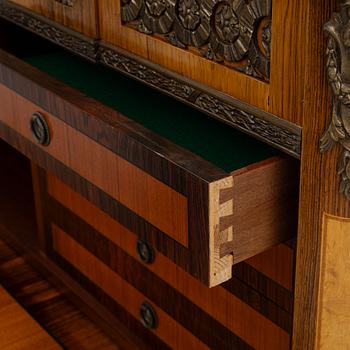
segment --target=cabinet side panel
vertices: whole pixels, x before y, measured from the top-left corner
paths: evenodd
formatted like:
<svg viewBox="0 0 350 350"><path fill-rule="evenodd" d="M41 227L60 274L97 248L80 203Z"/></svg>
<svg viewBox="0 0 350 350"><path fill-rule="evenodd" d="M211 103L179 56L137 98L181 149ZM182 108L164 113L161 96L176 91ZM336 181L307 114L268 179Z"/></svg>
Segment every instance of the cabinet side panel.
<svg viewBox="0 0 350 350"><path fill-rule="evenodd" d="M344 349L348 348L350 340L350 277L348 267L350 264L350 219L331 216L325 213L324 217L322 233L323 238L322 247L322 254L320 272L319 313L318 311L317 343L316 348L321 350L324 349Z"/></svg>

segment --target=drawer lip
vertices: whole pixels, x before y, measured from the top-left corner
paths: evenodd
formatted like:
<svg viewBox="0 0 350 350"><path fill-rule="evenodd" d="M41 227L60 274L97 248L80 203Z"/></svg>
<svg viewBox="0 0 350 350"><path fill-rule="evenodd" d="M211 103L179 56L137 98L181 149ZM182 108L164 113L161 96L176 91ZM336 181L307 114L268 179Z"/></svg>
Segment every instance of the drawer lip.
<svg viewBox="0 0 350 350"><path fill-rule="evenodd" d="M152 131L135 122L114 110L70 87L58 81L52 77L9 53L4 50L0 49L0 82L23 97L34 103L80 132L104 146L160 180L173 187L171 183L167 183L164 178L159 176L152 169L146 168L129 154L121 151L122 147L121 141L135 143L136 147L140 147L167 162L170 167L174 167L207 183L213 182L229 176L230 174L191 152L158 135ZM95 131L103 128L105 134L103 138L99 138ZM41 94L45 94L45 98L40 98ZM175 188L180 191L180 188Z"/></svg>

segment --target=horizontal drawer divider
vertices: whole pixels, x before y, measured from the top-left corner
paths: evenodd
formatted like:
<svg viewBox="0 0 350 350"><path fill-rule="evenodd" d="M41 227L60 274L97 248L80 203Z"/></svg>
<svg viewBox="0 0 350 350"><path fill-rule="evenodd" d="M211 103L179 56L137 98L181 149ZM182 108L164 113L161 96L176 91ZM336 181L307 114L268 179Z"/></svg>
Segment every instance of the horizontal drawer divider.
<svg viewBox="0 0 350 350"><path fill-rule="evenodd" d="M96 284L119 303L123 303L123 307L137 319L140 317L140 308L143 303L150 304L158 315L158 319L157 326L150 330L155 333L172 348L176 348L177 332L180 332L179 336L186 336L193 339L196 335L186 329L180 322L176 323L177 320L157 305L149 296L149 288L145 289L140 288L140 283L144 284L145 282L140 273L134 269L132 264L128 261L120 260L121 256L116 255L112 246L109 254L104 255L104 261L99 259L93 254L92 250L78 242L73 236L71 232L67 233L64 229L62 231L62 225L57 225L52 223L52 235L54 252L58 253L87 277ZM101 240L93 243L102 252L106 252ZM118 273L118 267L123 269L125 275ZM130 279L134 280L138 279L139 284L130 283ZM110 265L106 263L109 256L116 258L110 260ZM207 350L207 346L199 346L198 349L203 350ZM161 297L165 300L164 296Z"/></svg>
<svg viewBox="0 0 350 350"><path fill-rule="evenodd" d="M118 274L129 283L141 292L154 303L160 307L178 322L209 346L223 348L232 342L239 344L239 338L199 308L173 289L151 272L146 269L136 261L106 239L90 228L85 224L84 228L74 220L70 220L70 223L62 222L67 215L55 208L52 212L52 222L59 227L70 236ZM268 334L273 344L274 338L279 339L284 338L287 345L289 337L286 332L265 318L264 324L266 328L264 334ZM202 321L197 324L192 323L193 315L197 315L196 318ZM90 244L87 242L99 242L98 248L96 244ZM214 334L209 330L215 330ZM177 307L181 304L181 308Z"/></svg>
<svg viewBox="0 0 350 350"><path fill-rule="evenodd" d="M128 284L140 292L153 303L158 306L172 318L191 333L211 348L226 349L228 344L232 345L236 348L251 349L243 340L218 323L196 306L180 296L175 290L168 290L164 289L164 282L155 278L146 272L136 271L134 263L125 256L126 259L119 258L114 262L112 267L106 262L107 256L99 261L110 269L110 271L116 273ZM83 249L95 256L94 252L79 241L74 233L68 232L62 226L54 223L54 226L61 230L75 241ZM118 270L117 264L122 267L124 272ZM193 322L194 318L202 320L200 322ZM114 256L114 249L110 246L111 252ZM179 296L182 302L179 304ZM64 252L59 252L60 254L64 255ZM178 305L181 305L180 309Z"/></svg>

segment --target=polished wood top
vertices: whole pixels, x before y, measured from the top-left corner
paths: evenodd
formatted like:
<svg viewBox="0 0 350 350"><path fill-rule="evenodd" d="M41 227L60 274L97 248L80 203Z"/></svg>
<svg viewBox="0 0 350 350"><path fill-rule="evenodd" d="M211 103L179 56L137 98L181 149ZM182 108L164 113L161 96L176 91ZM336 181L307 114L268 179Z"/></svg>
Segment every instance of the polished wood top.
<svg viewBox="0 0 350 350"><path fill-rule="evenodd" d="M0 349L7 350L38 349L54 350L62 348L17 302L1 285L0 287Z"/></svg>

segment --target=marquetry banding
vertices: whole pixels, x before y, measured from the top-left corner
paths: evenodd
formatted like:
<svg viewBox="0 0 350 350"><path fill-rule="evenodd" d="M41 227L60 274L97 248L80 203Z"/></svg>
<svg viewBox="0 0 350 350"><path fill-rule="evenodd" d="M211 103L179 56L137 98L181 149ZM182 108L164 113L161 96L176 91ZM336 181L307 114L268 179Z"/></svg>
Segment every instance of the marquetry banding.
<svg viewBox="0 0 350 350"><path fill-rule="evenodd" d="M271 321L222 287L209 288L181 269L166 257L157 252L153 264L143 264L143 266L154 273L219 322L254 348L258 347L263 342L269 350L277 344L282 348L289 343L289 336L286 332ZM48 175L48 185L50 194L62 205L79 217L105 237L135 259L139 260L136 251L137 236L114 220L65 184L53 176ZM248 328L241 326L248 323L254 328L263 330L260 336L251 333ZM231 313L231 317L227 316Z"/></svg>
<svg viewBox="0 0 350 350"><path fill-rule="evenodd" d="M52 225L53 245L56 252L68 261L84 275L97 285L118 303L124 307L133 316L138 320L139 318L139 311L140 305L146 301L149 302L146 297L131 285L124 280L115 272L108 267L101 261L73 239L56 225ZM158 320L156 329L149 329L169 345L172 349L182 349L181 342L185 342L188 347L191 343L197 350L208 350L209 348L157 306L152 305L157 315Z"/></svg>

